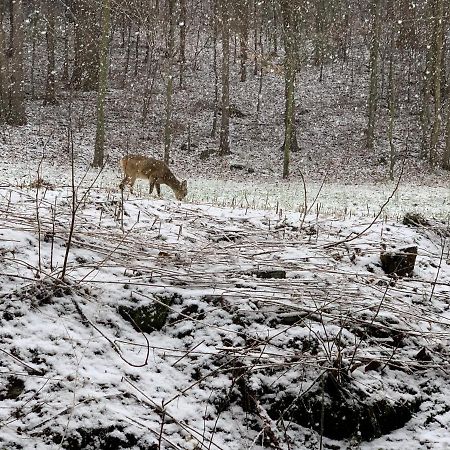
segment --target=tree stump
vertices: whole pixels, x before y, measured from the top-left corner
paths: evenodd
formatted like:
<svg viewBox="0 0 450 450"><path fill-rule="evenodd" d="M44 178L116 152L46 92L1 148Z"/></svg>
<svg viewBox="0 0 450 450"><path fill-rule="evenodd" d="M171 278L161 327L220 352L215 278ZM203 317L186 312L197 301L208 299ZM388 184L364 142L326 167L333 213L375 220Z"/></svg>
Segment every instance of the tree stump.
<svg viewBox="0 0 450 450"><path fill-rule="evenodd" d="M407 247L396 250L387 251L383 249L380 255L382 268L386 274L394 275L402 277L405 276L411 276L414 269L418 249L416 245L415 246Z"/></svg>

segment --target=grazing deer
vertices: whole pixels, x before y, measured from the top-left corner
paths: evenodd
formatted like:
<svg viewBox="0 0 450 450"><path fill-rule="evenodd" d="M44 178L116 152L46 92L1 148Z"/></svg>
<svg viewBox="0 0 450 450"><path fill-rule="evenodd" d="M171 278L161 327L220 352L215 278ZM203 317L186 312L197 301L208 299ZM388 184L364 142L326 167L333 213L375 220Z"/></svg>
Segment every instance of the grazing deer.
<svg viewBox="0 0 450 450"><path fill-rule="evenodd" d="M173 191L177 200L182 200L187 194L187 180L179 181L164 162L153 158L140 155L128 155L121 159L120 164L125 176L119 186L122 191L127 183L130 185L130 191L132 192L133 186L137 178L145 179L149 179L149 193L151 194L155 185L158 196L160 196L160 184L165 184L170 187Z"/></svg>

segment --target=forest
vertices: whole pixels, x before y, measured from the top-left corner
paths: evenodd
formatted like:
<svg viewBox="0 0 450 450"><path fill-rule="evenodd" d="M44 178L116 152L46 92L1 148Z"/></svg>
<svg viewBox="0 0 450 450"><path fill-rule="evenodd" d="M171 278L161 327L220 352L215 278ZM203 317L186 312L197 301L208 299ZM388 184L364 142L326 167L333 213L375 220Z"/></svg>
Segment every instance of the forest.
<svg viewBox="0 0 450 450"><path fill-rule="evenodd" d="M450 387L450 107L450 2L441 0L0 0L0 449L157 450L437 449L450 447Z"/></svg>
<svg viewBox="0 0 450 450"><path fill-rule="evenodd" d="M86 98L80 116L93 115L88 121L90 129L95 125L92 161L94 167L103 166L106 148L118 146L107 124L118 126L113 117L120 108L125 119L148 129L162 159L176 158L175 144L189 150L209 150L223 156L233 151L233 141L249 134L259 136L266 126L280 141L276 147L283 151L282 176L287 177L291 171L291 153L306 149L309 159L321 159L310 146L329 146L333 152L341 153L342 146L359 157L378 158L376 162L386 165L386 173L393 180L396 165L405 158L428 162L423 170L439 167L448 171L450 166L448 60L448 5L442 0L415 2L400 0L388 5L381 0L360 2L319 0L312 2L201 1L190 4L184 0L163 2L128 1L115 4L87 1L59 2L43 1L4 1L1 5L2 32L0 38L1 122L14 126L25 126L39 103L45 106L59 105L65 128L76 118L80 98ZM316 85L330 85L319 92L324 98L309 92L306 83ZM128 147L136 147L134 131L125 136ZM246 117L253 126L250 130L234 121ZM314 125L324 121L325 130L315 130ZM156 121L152 112L155 108L159 112ZM271 101L276 102L276 111L271 110ZM333 143L323 134L333 134Z"/></svg>

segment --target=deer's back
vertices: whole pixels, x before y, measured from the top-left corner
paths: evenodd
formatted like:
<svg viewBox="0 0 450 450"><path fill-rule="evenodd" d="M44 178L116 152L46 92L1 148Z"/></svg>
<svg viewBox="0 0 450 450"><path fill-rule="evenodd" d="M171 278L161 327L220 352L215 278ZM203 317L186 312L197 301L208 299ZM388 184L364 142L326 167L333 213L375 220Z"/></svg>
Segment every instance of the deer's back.
<svg viewBox="0 0 450 450"><path fill-rule="evenodd" d="M152 177L163 178L167 170L167 166L164 162L151 157L149 157L138 155L130 155L122 158L121 163L122 168L125 174L129 176L135 176L139 178L147 178Z"/></svg>

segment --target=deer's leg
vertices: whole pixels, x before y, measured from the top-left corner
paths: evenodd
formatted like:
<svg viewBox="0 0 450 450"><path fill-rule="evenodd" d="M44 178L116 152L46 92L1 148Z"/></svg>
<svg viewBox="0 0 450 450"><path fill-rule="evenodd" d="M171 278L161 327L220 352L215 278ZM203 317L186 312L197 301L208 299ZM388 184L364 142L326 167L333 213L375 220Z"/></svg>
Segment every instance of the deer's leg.
<svg viewBox="0 0 450 450"><path fill-rule="evenodd" d="M149 195L152 194L155 183L155 179L153 178L149 178Z"/></svg>
<svg viewBox="0 0 450 450"><path fill-rule="evenodd" d="M133 187L136 180L136 176L132 176L134 177L130 177L129 181L130 187L130 192L133 193Z"/></svg>
<svg viewBox="0 0 450 450"><path fill-rule="evenodd" d="M125 186L129 181L129 178L126 174L125 176L119 185L120 190L123 190Z"/></svg>

